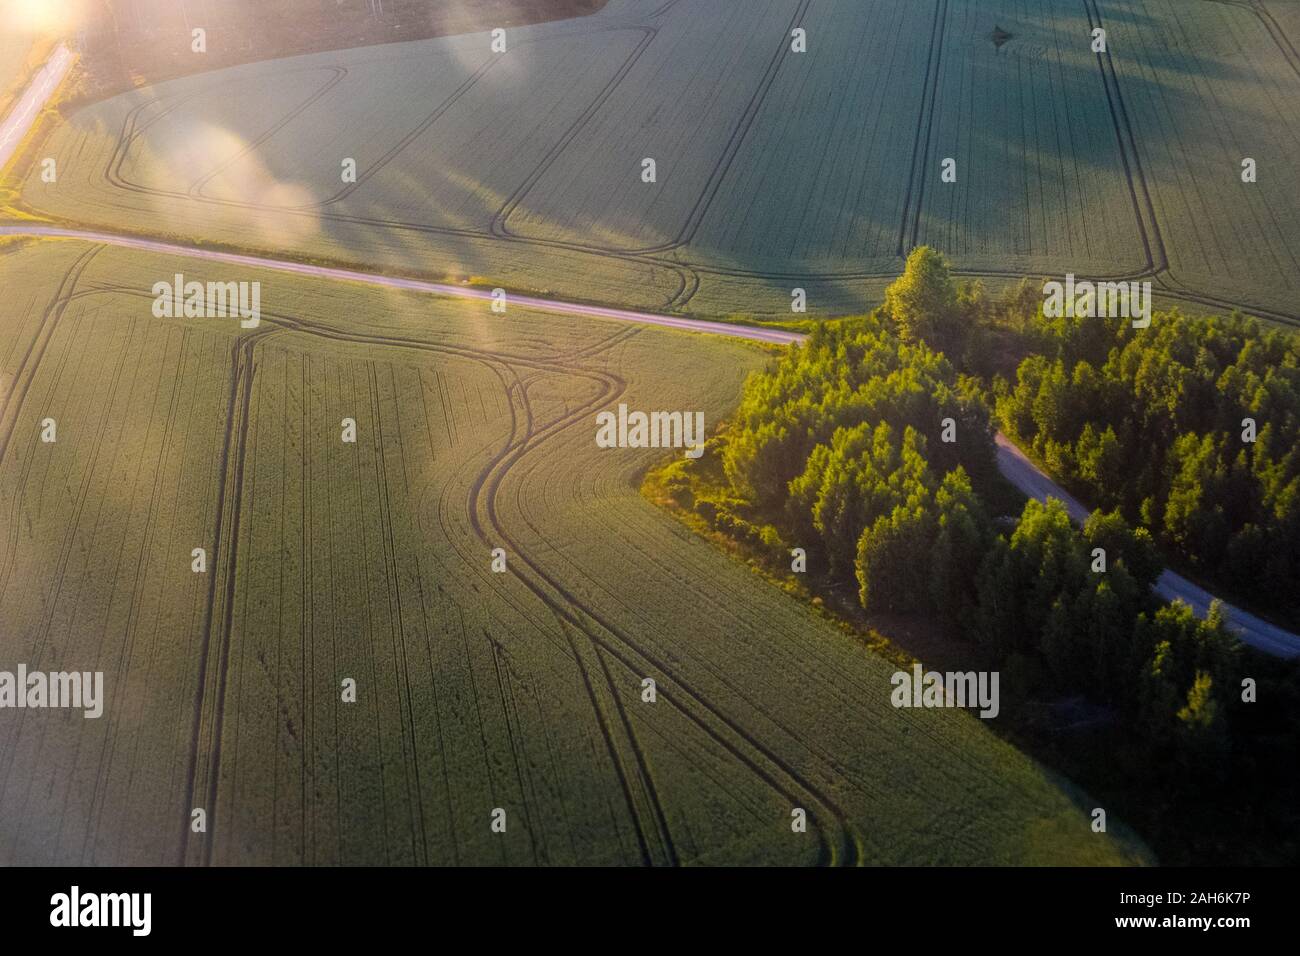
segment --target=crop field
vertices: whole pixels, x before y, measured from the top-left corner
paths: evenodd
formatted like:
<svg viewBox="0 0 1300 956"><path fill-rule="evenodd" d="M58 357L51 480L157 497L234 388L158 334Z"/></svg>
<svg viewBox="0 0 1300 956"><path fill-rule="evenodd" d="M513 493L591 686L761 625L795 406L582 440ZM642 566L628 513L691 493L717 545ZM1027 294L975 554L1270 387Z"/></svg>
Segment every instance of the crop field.
<svg viewBox="0 0 1300 956"><path fill-rule="evenodd" d="M626 305L709 315L788 313L791 287L807 288L810 312L835 315L869 306L880 280L896 274L908 248L929 242L969 274L1151 276L1161 291L1194 308L1233 300L1282 321L1300 317L1294 305L1296 181L1300 60L1289 37L1297 5L1283 0L1267 7L1202 0L937 0L925 3L845 0L771 0L742 6L717 0L621 1L589 17L513 29L506 53L491 53L486 33L315 54L197 74L78 108L48 136L44 150L60 161L57 184L28 173L21 200L29 209L76 221L315 256ZM1240 182L1242 157L1259 162L1258 183ZM1090 51L1090 30L1108 29L1108 53ZM807 30L808 53L790 51L794 26ZM656 160L656 182L641 182L645 158ZM356 161L355 183L340 174L345 158ZM956 182L941 180L946 159L955 160Z"/></svg>
<svg viewBox="0 0 1300 956"><path fill-rule="evenodd" d="M32 37L18 31L5 31L0 37L0 116L8 110L26 79L29 54L32 47Z"/></svg>
<svg viewBox="0 0 1300 956"><path fill-rule="evenodd" d="M0 426L0 668L103 670L104 718L37 709L0 722L0 863L949 863L1138 862L1149 854L1115 821L1106 835L1090 832L1087 799L957 710L897 710L888 703L892 666L641 499L637 476L664 451L597 448L593 414L623 401L637 408L698 408L713 422L733 408L743 374L765 361L759 348L692 334L484 306L246 270L264 285L260 325L242 330L234 319L157 319L151 312L151 284L180 270L202 281L205 264L72 241L5 245L0 280L23 291L1 314L0 361L6 398ZM809 811L809 833L790 832L793 807ZM188 829L193 807L207 810L207 832ZM507 833L490 832L492 809L506 810ZM658 681L657 702L642 701L642 678ZM356 420L356 444L341 441L342 419ZM191 570L192 548L206 548L206 570ZM491 550L504 548L507 571L492 572ZM56 442L39 440L45 418L57 422ZM341 700L345 679L356 680L356 703Z"/></svg>
<svg viewBox="0 0 1300 956"><path fill-rule="evenodd" d="M195 72L183 51L157 55L151 76L180 76L93 101L87 91L144 82L124 52L112 87L87 86L85 37L60 36L82 63L48 101L0 184L0 670L104 672L103 719L59 709L6 709L0 723L0 864L546 864L1144 864L1155 855L1114 812L1105 833L1089 827L1097 799L1026 754L1052 753L1073 775L1083 765L955 708L896 708L890 698L897 663L676 519L641 495L643 476L681 450L599 447L596 413L618 409L702 411L708 431L735 415L745 380L776 348L652 324L664 317L791 319L791 290L804 289L812 318L872 310L916 246L929 245L995 293L1025 277L1151 279L1156 307L1245 312L1300 326L1300 0L611 0L591 15L509 27L504 51L484 32L338 49ZM261 322L158 315L153 288L176 277L259 283ZM0 112L53 43L0 34ZM980 666L985 648L944 647L953 666ZM1128 783L1076 773L1111 799ZM225 37L227 63L262 55ZM504 315L484 299L499 285L510 294ZM808 811L807 833L791 830L794 810Z"/></svg>
<svg viewBox="0 0 1300 956"><path fill-rule="evenodd" d="M1294 43L1300 43L1300 4L1295 0L1268 0L1268 2L1256 4L1260 9L1277 22L1286 37Z"/></svg>
<svg viewBox="0 0 1300 956"><path fill-rule="evenodd" d="M925 89L926 51L934 29L934 9L925 4L900 4L887 0L868 0L864 3L812 3L799 19L819 54L789 57L781 65L749 131L743 155L731 164L689 247L689 259L728 270L785 274L800 268L828 274L894 270L898 255L902 223L908 204L914 142Z"/></svg>
<svg viewBox="0 0 1300 956"><path fill-rule="evenodd" d="M1300 173L1294 159L1300 152L1300 56L1288 45L1285 55L1250 5L1203 2L1191 5L1167 1L1100 0L1105 20L1123 25L1129 48L1113 58L1133 126L1141 169L1158 225L1156 256L1166 255L1171 287L1216 293L1227 301L1261 300L1264 305L1294 312L1295 295L1300 289ZM1257 161L1258 182L1251 184L1241 182L1242 160L1249 157ZM1172 24L1169 30L1150 29L1153 21Z"/></svg>
<svg viewBox="0 0 1300 956"><path fill-rule="evenodd" d="M1048 274L1066 264L1079 274L1122 274L1142 271L1146 264L1101 73L1088 45L1090 26L1086 5L1075 0L999 0L949 0L940 32L936 86L923 136L927 148L907 248L922 242L947 251L956 261L977 270ZM956 161L956 183L932 180L946 157ZM996 27L1010 37L997 46L989 36Z"/></svg>

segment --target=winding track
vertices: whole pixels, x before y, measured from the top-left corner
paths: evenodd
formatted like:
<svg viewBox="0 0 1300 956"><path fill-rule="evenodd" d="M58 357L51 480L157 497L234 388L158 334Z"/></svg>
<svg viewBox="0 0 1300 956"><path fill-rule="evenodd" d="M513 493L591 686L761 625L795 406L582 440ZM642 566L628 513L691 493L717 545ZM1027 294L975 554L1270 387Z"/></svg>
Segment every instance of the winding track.
<svg viewBox="0 0 1300 956"><path fill-rule="evenodd" d="M515 559L510 570L559 620L568 646L560 648L575 661L602 732L637 831L642 863L679 862L650 772L628 716L619 705L605 657L611 658L633 673L661 673L661 699L789 803L808 806L822 864L851 865L862 861L861 844L841 807L810 778L709 701L636 637L588 606L525 552L497 516L496 499L507 472L524 457L562 432L586 421L591 410L618 399L627 384L617 376L581 367L578 361L604 350L636 331L634 327L573 355L543 358L439 344L408 337L357 334L281 313L263 312L261 327L232 344L233 365L222 454L218 466L221 482L215 532L214 564L224 568L224 586L219 589L215 573L210 581L186 783L186 805L203 783L208 806L216 806L221 773L221 729L232 627L246 437L256 366L256 347L278 332L287 331L338 341L456 356L480 362L499 374L511 401L511 439L477 476L467 501L472 526L484 546L507 545ZM558 420L541 425L535 423L520 369L583 376L602 386L599 393ZM150 298L143 289L102 285L79 291L66 280L51 308L59 313L73 300L110 293ZM182 821L178 862L213 863L215 816L201 850L190 851L188 821ZM203 727L210 737L207 765L200 764ZM654 315L626 312L626 322L650 322ZM650 820L634 794L642 790L650 808ZM588 643L586 654L570 632L576 632ZM227 484L233 489L229 509L224 508ZM87 261L102 246L97 243L82 259ZM448 286L450 294L477 291ZM203 253L176 247L175 254ZM615 701L612 715L603 700ZM354 280L367 275L347 273Z"/></svg>

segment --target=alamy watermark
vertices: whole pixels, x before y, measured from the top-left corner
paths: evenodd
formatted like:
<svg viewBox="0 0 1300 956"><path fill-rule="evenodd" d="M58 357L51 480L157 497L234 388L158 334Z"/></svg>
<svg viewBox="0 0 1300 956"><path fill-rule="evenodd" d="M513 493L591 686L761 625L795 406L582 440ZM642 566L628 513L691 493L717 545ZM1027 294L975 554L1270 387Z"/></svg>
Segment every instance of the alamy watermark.
<svg viewBox="0 0 1300 956"><path fill-rule="evenodd" d="M83 708L85 718L99 718L103 710L103 672L56 672L28 671L26 664L19 664L16 672L0 671L0 708L34 709L53 708Z"/></svg>
<svg viewBox="0 0 1300 956"><path fill-rule="evenodd" d="M924 672L920 663L915 663L911 673L897 670L890 679L894 689L891 693L891 703L895 708L910 707L936 708L943 707L979 707L979 717L986 719L996 718L1000 710L999 695L999 671L940 672L935 671Z"/></svg>
<svg viewBox="0 0 1300 956"><path fill-rule="evenodd" d="M160 281L153 285L153 315L158 318L190 318L239 317L242 328L256 328L260 321L260 282L211 282L185 281L183 274L177 273L172 282Z"/></svg>
<svg viewBox="0 0 1300 956"><path fill-rule="evenodd" d="M51 898L50 925L57 928L98 927L130 927L133 935L139 937L148 936L151 931L151 893L83 893L77 885L73 885L68 893L56 893Z"/></svg>
<svg viewBox="0 0 1300 956"><path fill-rule="evenodd" d="M1134 328L1147 328L1151 321L1151 281L1116 282L1112 281L1094 282L1086 280L1077 283L1073 273L1066 275L1065 282L1049 281L1043 285L1044 300L1043 313L1048 319L1066 316L1120 318L1130 319Z"/></svg>
<svg viewBox="0 0 1300 956"><path fill-rule="evenodd" d="M601 448L686 448L685 457L698 459L704 452L704 412L629 411L626 404L620 402L617 413L607 410L596 414L596 445Z"/></svg>

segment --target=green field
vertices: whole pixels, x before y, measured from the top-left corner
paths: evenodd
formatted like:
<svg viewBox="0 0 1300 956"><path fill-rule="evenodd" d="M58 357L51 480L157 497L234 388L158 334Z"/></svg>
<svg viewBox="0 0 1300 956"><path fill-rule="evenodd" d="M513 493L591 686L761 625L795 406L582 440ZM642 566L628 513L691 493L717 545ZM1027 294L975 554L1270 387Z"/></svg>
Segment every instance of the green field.
<svg viewBox="0 0 1300 956"><path fill-rule="evenodd" d="M1091 798L960 710L896 710L889 701L894 664L650 504L637 490L663 449L599 449L594 415L603 409L702 410L710 429L735 413L746 375L767 361L759 346L698 334L445 298L72 241L0 237L0 668L104 670L108 699L99 721L60 711L5 711L0 722L0 864L1116 864L1153 862L1153 855L1112 813L1109 835L1090 831ZM708 317L790 317L791 289L806 288L813 318L873 309L915 245L928 244L994 290L1028 276L1152 279L1157 307L1247 312L1300 325L1300 0L612 0L592 16L511 28L504 54L479 33L301 55L198 73L48 113L0 184L15 213L78 226L613 306ZM191 279L262 282L262 323L154 317L151 286L182 271ZM0 37L0 103L28 53ZM791 832L791 809L808 810L809 832ZM1242 158L1258 161L1258 183L1240 181ZM1096 26L1107 29L1106 53L1088 48ZM207 832L190 831L192 809L207 811ZM507 811L507 833L490 830L493 808ZM57 159L57 181L42 181L42 157ZM356 444L339 440L342 420L356 420ZM807 30L808 52L791 51L793 29ZM643 678L658 682L658 702L641 700ZM40 441L44 419L57 421L57 442ZM192 549L206 549L207 570L191 571ZM642 182L642 159L656 160L657 181Z"/></svg>
<svg viewBox="0 0 1300 956"><path fill-rule="evenodd" d="M741 7L718 0L621 0L588 17L512 29L507 53L491 53L486 33L300 56L205 73L148 87L74 110L46 142L63 173L56 185L29 174L21 192L24 205L64 219L336 259L442 277L481 276L501 285L590 300L702 314L788 313L791 288L808 288L812 313L845 313L869 306L875 281L899 273L904 252L921 242L943 249L958 270L987 275L1149 276L1169 299L1197 306L1241 305L1274 319L1300 321L1295 299L1299 183L1291 158L1300 146L1300 59L1294 48L1295 5L1179 0L769 0ZM1098 24L1108 31L1108 53L1092 53L1089 33ZM1260 164L1257 183L1239 181L1244 156ZM790 52L790 31L807 30L808 53ZM641 182L642 159L656 159L657 183ZM342 181L343 159L356 160L357 182ZM942 163L956 160L957 182L942 182Z"/></svg>
<svg viewBox="0 0 1300 956"><path fill-rule="evenodd" d="M738 863L1120 863L1148 858L1116 820L1102 836L1090 832L1090 801L959 711L896 711L889 703L891 665L684 529L638 496L638 475L664 452L596 448L593 413L622 401L639 408L700 408L710 423L733 409L743 375L764 360L757 348L695 335L513 310L504 317L464 303L246 271L263 282L262 325L243 331L233 319L155 319L148 288L178 270L203 279L201 264L64 241L5 246L0 277L24 290L2 313L0 355L8 399L0 425L0 616L6 623L0 667L104 670L108 701L99 721L57 711L10 712L0 728L0 863ZM207 834L186 832L191 807L209 811ZM790 832L791 808L809 810L809 833ZM191 572L190 550L208 548L208 572ZM491 548L507 549L508 573L490 571ZM492 808L507 810L507 834L489 832ZM339 441L343 417L357 420L357 444ZM358 680L357 703L340 702L341 680ZM640 681L658 680L659 701L642 703ZM58 421L57 442L38 440L44 417Z"/></svg>

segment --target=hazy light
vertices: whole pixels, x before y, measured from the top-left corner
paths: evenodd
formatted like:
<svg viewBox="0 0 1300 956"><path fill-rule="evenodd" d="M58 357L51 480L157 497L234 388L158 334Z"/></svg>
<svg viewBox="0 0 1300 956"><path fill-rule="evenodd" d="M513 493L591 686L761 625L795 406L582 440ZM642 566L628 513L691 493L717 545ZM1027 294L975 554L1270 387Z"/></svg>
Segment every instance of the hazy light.
<svg viewBox="0 0 1300 956"><path fill-rule="evenodd" d="M78 24L84 0L0 0L0 29L8 30L13 29L23 32L38 34L50 34L71 31Z"/></svg>

